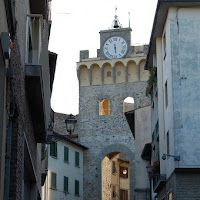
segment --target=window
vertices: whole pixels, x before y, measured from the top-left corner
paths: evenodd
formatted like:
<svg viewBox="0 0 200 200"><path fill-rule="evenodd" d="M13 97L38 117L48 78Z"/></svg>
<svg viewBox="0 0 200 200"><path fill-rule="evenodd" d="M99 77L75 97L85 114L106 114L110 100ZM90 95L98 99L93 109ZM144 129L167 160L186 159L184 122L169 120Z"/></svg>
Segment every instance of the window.
<svg viewBox="0 0 200 200"><path fill-rule="evenodd" d="M79 167L79 152L75 152L75 166L78 167Z"/></svg>
<svg viewBox="0 0 200 200"><path fill-rule="evenodd" d="M79 196L79 181L77 180L75 180L75 195Z"/></svg>
<svg viewBox="0 0 200 200"><path fill-rule="evenodd" d="M69 148L65 146L64 147L64 160L65 162L69 162Z"/></svg>
<svg viewBox="0 0 200 200"><path fill-rule="evenodd" d="M170 150L169 141L169 132L167 132L167 154L170 154Z"/></svg>
<svg viewBox="0 0 200 200"><path fill-rule="evenodd" d="M124 190L120 189L120 200L128 200L128 190Z"/></svg>
<svg viewBox="0 0 200 200"><path fill-rule="evenodd" d="M99 115L109 115L110 114L109 105L109 100L107 99L102 99L99 103Z"/></svg>
<svg viewBox="0 0 200 200"><path fill-rule="evenodd" d="M126 97L123 102L123 111L124 113L130 111L132 111L134 108L134 99L131 97Z"/></svg>
<svg viewBox="0 0 200 200"><path fill-rule="evenodd" d="M116 186L114 184L112 187L112 198L114 198L114 200L117 196L116 190Z"/></svg>
<svg viewBox="0 0 200 200"><path fill-rule="evenodd" d="M128 178L128 167L126 167L120 166L120 177L123 178Z"/></svg>
<svg viewBox="0 0 200 200"><path fill-rule="evenodd" d="M166 55L166 34L164 34L163 39L163 59L165 59Z"/></svg>
<svg viewBox="0 0 200 200"><path fill-rule="evenodd" d="M56 189L56 173L51 172L51 187L52 189Z"/></svg>
<svg viewBox="0 0 200 200"><path fill-rule="evenodd" d="M115 174L117 172L116 168L115 161L112 161L112 174Z"/></svg>
<svg viewBox="0 0 200 200"><path fill-rule="evenodd" d="M68 192L68 177L65 177L64 175L64 192Z"/></svg>
<svg viewBox="0 0 200 200"><path fill-rule="evenodd" d="M51 143L50 146L50 156L57 157L57 143L55 142L56 143Z"/></svg>
<svg viewBox="0 0 200 200"><path fill-rule="evenodd" d="M166 109L168 106L168 87L167 89L168 85L167 87L167 82L166 80L165 87L165 99Z"/></svg>

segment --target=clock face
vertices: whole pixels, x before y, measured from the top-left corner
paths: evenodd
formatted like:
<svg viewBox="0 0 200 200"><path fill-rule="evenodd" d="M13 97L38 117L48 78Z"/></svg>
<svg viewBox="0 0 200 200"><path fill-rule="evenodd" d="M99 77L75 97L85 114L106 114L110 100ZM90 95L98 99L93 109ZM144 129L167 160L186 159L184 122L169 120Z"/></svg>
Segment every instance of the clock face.
<svg viewBox="0 0 200 200"><path fill-rule="evenodd" d="M121 58L126 54L128 49L127 42L121 37L115 36L117 37L112 37L107 40L104 44L103 49L104 54L108 59L112 59Z"/></svg>

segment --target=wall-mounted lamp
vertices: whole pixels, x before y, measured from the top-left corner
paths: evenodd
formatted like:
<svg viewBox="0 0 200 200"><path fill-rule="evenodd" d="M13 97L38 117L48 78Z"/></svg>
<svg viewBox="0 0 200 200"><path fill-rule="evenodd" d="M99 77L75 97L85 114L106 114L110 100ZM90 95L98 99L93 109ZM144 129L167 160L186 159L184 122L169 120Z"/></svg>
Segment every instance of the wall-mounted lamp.
<svg viewBox="0 0 200 200"><path fill-rule="evenodd" d="M152 171L152 165L148 164L146 167L147 171L147 173L151 173Z"/></svg>
<svg viewBox="0 0 200 200"><path fill-rule="evenodd" d="M70 114L65 121L67 130L67 133L68 131L71 136L72 132L74 132L75 126L77 122L77 121L73 115L71 114Z"/></svg>
<svg viewBox="0 0 200 200"><path fill-rule="evenodd" d="M171 155L167 154L163 154L162 159L165 160L166 160L167 157L173 157L174 159L174 161L180 161L180 156Z"/></svg>

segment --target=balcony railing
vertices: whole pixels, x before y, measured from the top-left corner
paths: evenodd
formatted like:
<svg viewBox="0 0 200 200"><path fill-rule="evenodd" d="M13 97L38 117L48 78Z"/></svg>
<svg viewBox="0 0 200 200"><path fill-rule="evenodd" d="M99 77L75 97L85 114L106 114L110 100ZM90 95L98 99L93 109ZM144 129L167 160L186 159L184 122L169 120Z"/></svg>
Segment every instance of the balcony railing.
<svg viewBox="0 0 200 200"><path fill-rule="evenodd" d="M153 177L153 188L154 192L157 192L162 188L166 181L166 175L164 174L155 174Z"/></svg>

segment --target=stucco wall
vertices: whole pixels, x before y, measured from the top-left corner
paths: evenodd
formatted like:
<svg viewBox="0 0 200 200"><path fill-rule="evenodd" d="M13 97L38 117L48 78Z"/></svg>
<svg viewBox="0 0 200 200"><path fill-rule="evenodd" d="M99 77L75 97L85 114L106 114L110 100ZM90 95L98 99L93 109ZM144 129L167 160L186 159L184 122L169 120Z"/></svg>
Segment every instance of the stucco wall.
<svg viewBox="0 0 200 200"><path fill-rule="evenodd" d="M135 179L136 181L135 188L137 191L136 199L140 197L141 196L149 196L149 185L150 185L146 168L147 164L148 166L148 161L142 159L141 156L144 145L151 142L151 106L149 105L142 108L138 109L135 110L135 166L136 174Z"/></svg>
<svg viewBox="0 0 200 200"><path fill-rule="evenodd" d="M184 8L176 10L179 23L179 29L177 29L176 24L171 22L171 27L170 31L171 37L172 64L171 62L173 87L174 89L172 95L173 95L174 117L175 145L175 154L181 156L181 160L177 166L181 167L185 167L200 168L200 147L197 141L200 140L199 130L200 126L200 106L199 95L200 81L199 83L200 75L200 65L199 60L200 56L198 52L200 51L200 39L200 34L198 30L200 26L200 19L199 8ZM180 59L176 61L178 57ZM179 32L179 34L175 33Z"/></svg>
<svg viewBox="0 0 200 200"><path fill-rule="evenodd" d="M200 155L199 157L200 147L196 141L200 141L199 130L199 115L200 111L199 94L199 87L200 85L199 80L200 76L199 57L198 50L199 52L199 32L197 30L200 25L200 19L199 8L171 8L168 13L168 16L163 35L166 34L166 56L163 60L163 75L162 73L163 79L162 87L164 90L166 81L168 86L168 104L167 109L165 103L165 93L164 96L164 103L163 107L164 111L164 117L165 137L166 139L166 134L169 130L170 154L175 155L179 155L181 158L179 162L174 162L172 157L166 161L167 177L171 174L175 166L177 167L190 168L200 168ZM166 140L165 138L165 150L166 148ZM178 20L178 26L176 25Z"/></svg>
<svg viewBox="0 0 200 200"><path fill-rule="evenodd" d="M63 198L65 198L68 200L82 200L83 198L83 149L66 141L62 140L61 140L57 142L57 158L51 157L48 152L48 173L45 184L43 188L43 200L59 200ZM56 190L52 189L51 188L51 172L56 173L57 175L57 188ZM64 146L68 147L69 149L69 161L68 163L64 162ZM64 185L64 176L68 177L68 180L69 192L65 194L63 191ZM79 180L79 188L80 194L79 196L75 196L75 180ZM75 151L79 152L79 161L80 167L75 167ZM48 146L48 150L50 153L50 146Z"/></svg>

